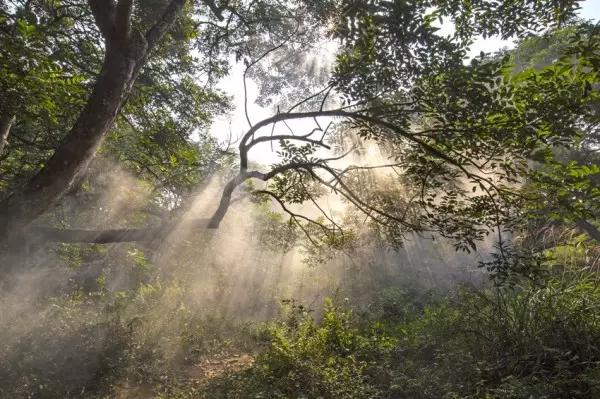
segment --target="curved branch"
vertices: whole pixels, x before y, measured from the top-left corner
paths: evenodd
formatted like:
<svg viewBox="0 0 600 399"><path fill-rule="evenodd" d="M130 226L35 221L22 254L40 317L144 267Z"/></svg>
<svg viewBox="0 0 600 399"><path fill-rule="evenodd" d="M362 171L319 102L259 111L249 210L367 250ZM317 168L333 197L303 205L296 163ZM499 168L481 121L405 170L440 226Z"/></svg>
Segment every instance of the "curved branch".
<svg viewBox="0 0 600 399"><path fill-rule="evenodd" d="M307 170L313 177L324 185L341 194L359 209L379 223L386 225L379 217L373 216L373 212L389 221L394 221L414 230L420 230L420 226L414 225L385 211L372 207L356 196L353 192L344 182L342 178L345 173L355 169L372 169L384 167L395 167L399 164L360 167L352 166L340 172L327 165L327 161L333 160L338 158L325 159L315 162L294 162L278 166L266 173L256 171L248 172L248 150L258 143L284 139L295 140L308 142L329 148L320 140L315 140L308 138L315 130L304 136L286 135L274 135L255 138L255 133L263 127L290 120L311 118L318 122L317 117L340 117L384 128L417 145L429 155L457 168L467 177L481 184L485 183L489 186L483 188L493 200L489 187L498 193L502 193L502 188L496 186L494 182L487 178L472 172L460 161L447 154L435 146L414 135L391 122L363 113L365 111L351 111L341 108L332 110L305 112L297 112L279 113L269 118L264 119L253 126L242 136L239 146L240 156L240 171L236 177L228 183L224 189L220 204L211 221L208 228L217 228L228 209L232 193L239 184L250 178L255 178L266 181L288 170ZM313 171L319 168L325 170L333 177L332 181L327 182Z"/></svg>
<svg viewBox="0 0 600 399"><path fill-rule="evenodd" d="M240 167L242 170L246 170L248 166L248 154L247 156L248 141L252 139L253 135L262 128L282 121L300 119L323 117L348 117L349 113L341 110L332 110L330 111L318 111L308 112L286 113L280 113L261 121L250 128L244 135L240 141L239 147L240 155ZM303 137L301 136L293 136L296 137Z"/></svg>
<svg viewBox="0 0 600 399"><path fill-rule="evenodd" d="M326 86L326 87L319 91L303 99L292 106L288 109L287 113L289 113L303 104L311 100L312 99L317 97L325 92L327 92L327 94L324 96L326 100L326 98L329 93L333 88L334 87L330 84ZM323 105L324 101L322 101L322 105ZM320 110L322 110L322 106L321 106Z"/></svg>
<svg viewBox="0 0 600 399"><path fill-rule="evenodd" d="M215 229L219 227L220 223L228 210L231 203L231 199L234 189L251 177L255 177L250 174L240 172L236 177L228 182L224 188L221 197L219 205L217 209L210 220L207 227L210 229Z"/></svg>
<svg viewBox="0 0 600 399"><path fill-rule="evenodd" d="M293 140L306 142L314 144L325 148L329 150L332 148L321 140L317 140L311 139L305 136L283 135L273 135L271 136L267 136L259 137L254 139L246 146L246 150L248 150L253 147L253 146L262 142L276 141L283 140Z"/></svg>
<svg viewBox="0 0 600 399"><path fill-rule="evenodd" d="M292 211L286 206L284 201L278 196L274 193L267 190L258 190L253 193L267 195L276 200L281 207L284 211L294 218L302 219L314 225L319 227L330 234L334 229L328 227L323 224L316 221L304 215L296 213Z"/></svg>

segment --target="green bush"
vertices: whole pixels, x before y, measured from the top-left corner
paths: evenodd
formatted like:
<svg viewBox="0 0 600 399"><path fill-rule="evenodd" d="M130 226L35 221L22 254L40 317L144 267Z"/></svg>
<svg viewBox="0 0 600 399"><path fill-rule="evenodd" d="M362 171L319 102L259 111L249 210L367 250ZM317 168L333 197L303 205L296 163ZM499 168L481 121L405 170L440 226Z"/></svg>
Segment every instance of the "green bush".
<svg viewBox="0 0 600 399"><path fill-rule="evenodd" d="M257 357L255 365L248 371L222 379L210 387L215 397L242 398L513 398L596 398L599 391L600 349L597 345L600 339L600 286L594 274L575 278L552 279L542 286L530 285L516 289L477 290L472 288L461 288L447 297L420 308L414 305L414 299L397 293L383 292L382 303L395 306L383 306L380 320L367 323L355 319L350 311L327 301L321 320L317 323L304 308L293 303L285 322L271 324L267 329L269 340L267 348ZM413 316L403 313L408 309L414 310Z"/></svg>
<svg viewBox="0 0 600 399"><path fill-rule="evenodd" d="M213 384L210 389L213 394L218 391L223 397L238 398L367 398L379 396L379 392L369 375L370 362L374 351L385 350L386 345L391 347L389 342L377 342L376 338L365 335L353 326L353 313L335 305L331 300L327 300L319 324L313 319L307 309L293 302L289 304L287 317L284 321L269 324L266 328L269 346L257 357L254 367L240 375L228 377Z"/></svg>

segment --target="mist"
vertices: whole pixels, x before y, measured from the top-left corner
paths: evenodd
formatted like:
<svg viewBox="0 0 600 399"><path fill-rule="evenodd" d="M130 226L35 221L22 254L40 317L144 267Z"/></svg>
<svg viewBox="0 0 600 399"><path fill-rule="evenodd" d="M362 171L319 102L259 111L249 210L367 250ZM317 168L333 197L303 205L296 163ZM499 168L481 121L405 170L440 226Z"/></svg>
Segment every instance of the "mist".
<svg viewBox="0 0 600 399"><path fill-rule="evenodd" d="M359 314L372 313L382 292L389 291L421 296L428 292L440 296L460 284L478 286L486 281L486 276L476 265L482 255L457 253L444 239L409 234L401 248L392 248L376 238L366 225L362 227L355 244L338 249L321 248L317 251L286 223L286 217L274 202L259 204L242 195L232 203L219 229L208 230L204 227L220 198L226 179L223 174L215 174L192 196L192 200L166 235L150 243L78 244L36 243L2 261L12 263L11 272L3 276L0 324L1 357L0 380L23 378L22 384L44 384L53 379L72 379L73 386L94 386L103 370L118 352L142 347L161 354L161 361L182 366L190 357L186 333L190 328L205 332L207 342L201 345L208 351L244 326L276 319L282 316L282 303L300 303L318 318L326 297L344 303ZM132 175L105 160L91 192L100 194L82 205L81 198L73 197L64 203L65 214L79 214L78 221L92 228L125 227L149 221L144 209L153 199L146 185ZM349 207L337 194L331 193L319 197L319 204L337 218L344 219ZM370 147L345 160L346 165L376 164L386 161L379 150ZM12 374L12 370L28 370L49 379L39 382ZM295 206L294 210L316 218L314 206ZM375 180L387 177L383 171L368 171ZM120 381L117 386L127 386L127 381Z"/></svg>
<svg viewBox="0 0 600 399"><path fill-rule="evenodd" d="M597 23L589 20L591 2L561 1L472 2L203 0L127 1L76 0L67 2L11 0L0 6L0 398L173 399L316 399L561 398L592 399L600 397L600 245L598 196L600 37Z"/></svg>

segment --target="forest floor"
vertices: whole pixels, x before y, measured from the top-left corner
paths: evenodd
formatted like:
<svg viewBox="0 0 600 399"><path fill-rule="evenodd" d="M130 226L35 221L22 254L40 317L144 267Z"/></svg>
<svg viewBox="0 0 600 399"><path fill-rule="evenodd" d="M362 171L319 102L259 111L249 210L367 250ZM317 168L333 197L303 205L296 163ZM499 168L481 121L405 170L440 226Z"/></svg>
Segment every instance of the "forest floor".
<svg viewBox="0 0 600 399"><path fill-rule="evenodd" d="M246 353L219 353L199 359L200 361L190 365L181 371L180 381L192 386L199 387L205 386L215 379L234 373L240 372L251 367L254 364L255 358L252 354ZM151 398L156 396L155 386L148 384L142 385L125 382L115 389L115 399L144 399Z"/></svg>

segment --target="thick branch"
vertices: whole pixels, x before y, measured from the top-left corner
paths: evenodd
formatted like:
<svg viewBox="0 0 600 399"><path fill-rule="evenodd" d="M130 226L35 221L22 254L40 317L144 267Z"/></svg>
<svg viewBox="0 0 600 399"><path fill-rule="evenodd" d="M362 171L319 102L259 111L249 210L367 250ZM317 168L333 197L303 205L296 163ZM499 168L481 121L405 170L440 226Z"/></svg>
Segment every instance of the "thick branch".
<svg viewBox="0 0 600 399"><path fill-rule="evenodd" d="M0 203L0 242L10 234L17 234L59 200L72 186L85 171L112 125L116 116L120 111L142 67L146 62L149 52L166 33L182 10L185 0L172 0L161 17L147 33L145 38L140 35L135 38L124 40L108 40L102 69L86 105L78 117L75 124L51 157L37 175L26 184L22 190L12 195ZM105 37L112 38L115 25L115 3L107 0L88 0L100 29ZM131 9L130 0L120 0L120 19L124 18Z"/></svg>
<svg viewBox="0 0 600 399"><path fill-rule="evenodd" d="M160 229L118 229L100 230L78 229L64 229L44 227L33 230L33 235L37 235L44 241L68 243L92 243L101 244L121 242L134 242L149 241L155 238Z"/></svg>
<svg viewBox="0 0 600 399"><path fill-rule="evenodd" d="M186 0L172 0L161 17L156 22L148 31L145 36L148 47L148 51L151 51L163 37L173 24L182 11L183 7L185 4Z"/></svg>
<svg viewBox="0 0 600 399"><path fill-rule="evenodd" d="M112 40L115 32L115 4L113 0L89 0L88 2L97 25L104 38L108 41Z"/></svg>
<svg viewBox="0 0 600 399"><path fill-rule="evenodd" d="M219 205L213 216L210 220L207 227L210 229L214 229L218 228L228 209L231 202L232 195L235 188L241 184L246 180L253 176L246 173L240 172L236 177L228 182L224 188Z"/></svg>
<svg viewBox="0 0 600 399"><path fill-rule="evenodd" d="M91 96L72 129L37 175L29 181L21 191L12 195L2 202L0 209L0 238L3 231L7 233L25 226L44 212L65 194L82 173L84 173L112 124L133 84L138 59L130 58L128 50L119 47L107 46L107 51L102 69Z"/></svg>
<svg viewBox="0 0 600 399"><path fill-rule="evenodd" d="M219 21L223 21L224 19L221 8L219 8L213 0L204 0L203 2L208 6L212 13L216 16Z"/></svg>
<svg viewBox="0 0 600 399"><path fill-rule="evenodd" d="M3 153L3 151L7 143L8 137L10 133L11 128L14 123L16 118L15 115L4 115L0 117L0 157Z"/></svg>
<svg viewBox="0 0 600 399"><path fill-rule="evenodd" d="M310 169L319 165L318 163L291 163L278 166L266 173L255 171L240 171L237 176L227 183L223 190L219 206L213 215L208 225L209 230L218 228L228 210L231 203L231 198L234 190L245 181L252 178L258 179L263 181L267 181L275 176L288 170Z"/></svg>
<svg viewBox="0 0 600 399"><path fill-rule="evenodd" d="M129 242L154 242L159 241L170 234L179 225L182 220L181 215L171 215L171 218L165 218L161 224L140 228L104 229L68 229L48 227L31 227L27 232L37 239L48 242L77 243L94 243L99 244ZM208 219L196 219L185 223L193 229L206 229Z"/></svg>
<svg viewBox="0 0 600 399"><path fill-rule="evenodd" d="M116 34L119 39L126 39L129 37L131 26L131 17L133 2L133 0L119 0L116 7L115 16L115 30Z"/></svg>

